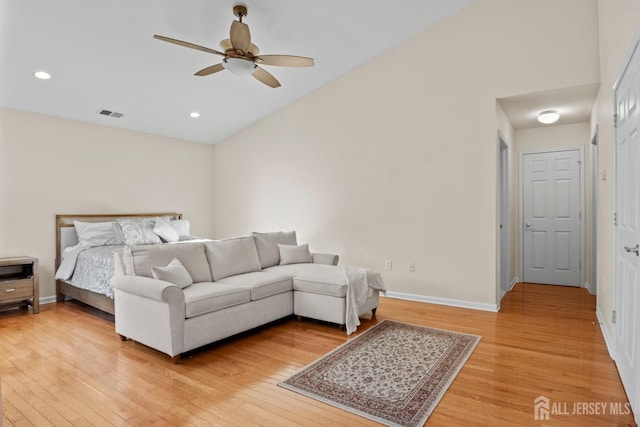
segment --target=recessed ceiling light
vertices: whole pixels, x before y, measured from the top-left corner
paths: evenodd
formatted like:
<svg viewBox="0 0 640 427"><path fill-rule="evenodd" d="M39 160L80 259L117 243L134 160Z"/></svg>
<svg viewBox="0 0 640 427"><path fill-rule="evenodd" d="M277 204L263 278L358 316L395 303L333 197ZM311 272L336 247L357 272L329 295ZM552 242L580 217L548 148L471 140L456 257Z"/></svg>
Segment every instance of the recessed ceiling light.
<svg viewBox="0 0 640 427"><path fill-rule="evenodd" d="M550 124L556 122L559 118L560 117L559 113L555 110L549 110L541 112L538 116L538 121L544 124Z"/></svg>
<svg viewBox="0 0 640 427"><path fill-rule="evenodd" d="M51 78L51 75L48 73L44 71L36 71L35 73L34 71L34 76L39 79L43 80L47 80Z"/></svg>
<svg viewBox="0 0 640 427"><path fill-rule="evenodd" d="M190 117L195 118L196 118L200 117L200 113L196 112L192 112L191 114L190 112Z"/></svg>

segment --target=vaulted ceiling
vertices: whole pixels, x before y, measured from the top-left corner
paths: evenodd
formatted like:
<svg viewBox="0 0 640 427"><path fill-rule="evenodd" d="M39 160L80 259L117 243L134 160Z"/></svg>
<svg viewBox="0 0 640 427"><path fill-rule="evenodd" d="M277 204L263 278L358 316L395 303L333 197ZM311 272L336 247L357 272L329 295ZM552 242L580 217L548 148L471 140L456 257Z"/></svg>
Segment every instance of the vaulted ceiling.
<svg viewBox="0 0 640 427"><path fill-rule="evenodd" d="M226 71L205 77L193 76L197 70L220 62L220 56L155 40L152 35L159 34L219 50L218 41L229 37L229 28L234 17L232 10L237 1L108 0L103 2L80 0L2 0L0 4L0 106L57 116L193 141L215 144L246 127L458 12L476 0L322 0L295 0L245 1L249 15L243 20L251 29L252 40L264 54L288 54L314 57L316 66L312 68L263 67L281 81L282 87L273 90L252 78L235 76ZM51 80L37 80L32 74L43 69L52 75ZM123 114L121 119L97 114L103 109ZM197 119L189 117L194 110L201 114Z"/></svg>

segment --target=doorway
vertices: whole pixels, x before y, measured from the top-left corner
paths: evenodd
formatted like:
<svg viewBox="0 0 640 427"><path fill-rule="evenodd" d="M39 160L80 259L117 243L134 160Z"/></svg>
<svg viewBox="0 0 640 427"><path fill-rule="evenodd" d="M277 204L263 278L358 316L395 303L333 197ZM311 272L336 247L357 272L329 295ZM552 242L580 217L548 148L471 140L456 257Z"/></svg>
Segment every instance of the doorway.
<svg viewBox="0 0 640 427"><path fill-rule="evenodd" d="M582 210L583 192L582 177L583 149L580 147L525 153L520 154L520 271L523 282L580 287L584 283L582 268L584 232Z"/></svg>

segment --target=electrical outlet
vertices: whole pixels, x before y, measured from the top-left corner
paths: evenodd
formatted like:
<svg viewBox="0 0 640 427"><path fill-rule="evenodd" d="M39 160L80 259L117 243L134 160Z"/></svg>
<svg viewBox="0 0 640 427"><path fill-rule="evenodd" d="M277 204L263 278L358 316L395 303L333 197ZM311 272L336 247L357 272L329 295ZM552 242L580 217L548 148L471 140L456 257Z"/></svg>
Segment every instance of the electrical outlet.
<svg viewBox="0 0 640 427"><path fill-rule="evenodd" d="M409 262L408 267L409 272L415 272L415 263L413 262Z"/></svg>
<svg viewBox="0 0 640 427"><path fill-rule="evenodd" d="M392 268L392 261L390 260L385 260L385 270L391 270Z"/></svg>

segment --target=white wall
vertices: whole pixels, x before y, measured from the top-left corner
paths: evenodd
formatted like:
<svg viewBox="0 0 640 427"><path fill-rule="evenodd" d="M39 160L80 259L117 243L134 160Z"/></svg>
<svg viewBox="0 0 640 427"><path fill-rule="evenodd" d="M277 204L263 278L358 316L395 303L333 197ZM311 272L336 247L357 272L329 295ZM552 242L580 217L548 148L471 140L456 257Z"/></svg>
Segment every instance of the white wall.
<svg viewBox="0 0 640 427"><path fill-rule="evenodd" d="M519 157L522 153L569 147L581 147L583 152L582 181L584 188L584 196L581 209L584 214L585 234L585 254L589 254L590 248L591 225L590 218L590 186L589 173L590 169L589 160L589 146L591 138L590 123L581 123L524 129L515 131L515 145L518 158L514 166L517 186L519 190ZM586 283L590 283L590 259L588 255L583 261ZM520 269L520 262L516 245L515 257L516 261L516 272ZM517 214L519 219L518 195L515 200ZM519 227L516 227L516 235L519 240Z"/></svg>
<svg viewBox="0 0 640 427"><path fill-rule="evenodd" d="M55 245L55 215L89 213L181 212L192 221L192 234L209 236L213 234L213 196L211 191L213 179L213 146L205 145L15 110L0 109L0 256L25 254L40 258L40 289L42 298L55 295L54 271Z"/></svg>
<svg viewBox="0 0 640 427"><path fill-rule="evenodd" d="M606 169L607 181L600 180L598 191L598 287L597 305L610 337L611 333L613 258L612 238L614 232L613 225L613 182L611 178L613 174L613 100L612 91L614 83L622 67L624 58L636 34L640 29L640 2L629 0L602 0L598 2L599 16L599 43L601 86L592 116L591 129L599 125L598 167L601 175Z"/></svg>
<svg viewBox="0 0 640 427"><path fill-rule="evenodd" d="M214 187L215 231L217 237L245 234L253 230L298 229L301 242L309 241L313 250L337 251L345 264L357 264L382 270L386 258L394 261L394 269L383 274L390 291L468 301L489 306L497 304L496 245L497 173L496 98L569 86L599 82L597 42L597 4L595 0L542 0L538 1L482 0L437 26L333 82L215 147ZM416 262L416 273L407 272L407 262Z"/></svg>

